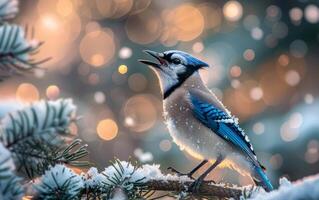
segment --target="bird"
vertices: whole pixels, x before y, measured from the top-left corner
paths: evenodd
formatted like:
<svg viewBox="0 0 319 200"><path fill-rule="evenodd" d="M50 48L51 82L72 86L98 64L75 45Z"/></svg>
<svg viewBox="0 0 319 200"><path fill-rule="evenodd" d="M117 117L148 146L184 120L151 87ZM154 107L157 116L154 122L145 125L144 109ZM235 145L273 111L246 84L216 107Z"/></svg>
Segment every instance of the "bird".
<svg viewBox="0 0 319 200"><path fill-rule="evenodd" d="M155 72L159 80L159 83L163 97L163 115L169 132L174 142L183 150L193 155L199 156L202 160L197 166L188 173L184 174L179 172L173 168L169 168L173 171L181 175L187 175L192 178L192 175L208 162L212 165L194 181L191 187L192 191L198 189L210 172L223 162L228 161L248 173L257 186L261 186L267 191L272 191L273 187L265 172L265 168L258 160L251 143L244 131L239 125L238 119L230 113L230 112L209 88L208 88L200 77L199 70L210 66L203 61L185 52L177 50L170 50L160 53L149 50L144 50L145 53L155 58L155 62L150 60L140 59L138 61L151 67Z"/></svg>

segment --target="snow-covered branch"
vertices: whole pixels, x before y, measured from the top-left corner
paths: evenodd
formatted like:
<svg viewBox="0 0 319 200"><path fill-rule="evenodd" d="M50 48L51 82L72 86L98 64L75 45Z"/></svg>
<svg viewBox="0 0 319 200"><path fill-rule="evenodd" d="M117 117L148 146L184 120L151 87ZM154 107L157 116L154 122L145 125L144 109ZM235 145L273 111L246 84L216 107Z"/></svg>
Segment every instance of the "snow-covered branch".
<svg viewBox="0 0 319 200"><path fill-rule="evenodd" d="M13 200L19 199L22 197L23 193L23 189L19 182L21 180L14 173L13 171L15 167L13 161L11 157L11 153L0 143L0 199Z"/></svg>
<svg viewBox="0 0 319 200"><path fill-rule="evenodd" d="M159 192L164 192L170 196L188 196L206 198L228 198L239 199L245 189L244 187L227 186L223 184L216 184L212 182L204 182L200 187L197 193L188 192L187 188L195 181L185 176L180 176L168 174L163 174L160 170L158 165L145 165L139 166L130 162L115 160L111 165L99 173L96 168L91 168L85 173L78 175L64 165L58 165L45 172L37 186L35 187L37 191L37 197L45 196L51 199L58 199L57 197L68 199L116 199L115 196L120 196L124 199L147 199L156 198Z"/></svg>
<svg viewBox="0 0 319 200"><path fill-rule="evenodd" d="M80 145L81 141L82 140L76 139L69 144L64 140L72 136L69 130L70 124L75 121L75 112L76 108L71 99L60 99L55 101L41 101L36 103L21 110L7 114L1 121L0 130L0 140L9 151L10 149L18 171L21 172L31 178L38 174L42 174L50 165L54 165L57 163L63 163L80 166L88 163L76 161L87 155L86 145Z"/></svg>

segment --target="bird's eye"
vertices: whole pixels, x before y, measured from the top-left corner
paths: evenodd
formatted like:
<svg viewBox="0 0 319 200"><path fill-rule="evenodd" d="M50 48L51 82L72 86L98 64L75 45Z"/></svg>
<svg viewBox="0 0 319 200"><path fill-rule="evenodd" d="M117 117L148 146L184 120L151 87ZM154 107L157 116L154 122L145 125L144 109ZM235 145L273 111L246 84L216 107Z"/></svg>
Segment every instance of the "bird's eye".
<svg viewBox="0 0 319 200"><path fill-rule="evenodd" d="M176 58L171 61L175 64L180 64L181 62L181 60L177 58Z"/></svg>

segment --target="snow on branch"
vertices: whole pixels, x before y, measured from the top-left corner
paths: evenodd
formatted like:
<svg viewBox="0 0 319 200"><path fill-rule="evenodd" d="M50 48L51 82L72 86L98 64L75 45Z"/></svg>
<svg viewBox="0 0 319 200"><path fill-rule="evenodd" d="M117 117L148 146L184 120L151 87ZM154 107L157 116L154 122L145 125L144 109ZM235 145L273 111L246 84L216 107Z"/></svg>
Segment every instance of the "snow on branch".
<svg viewBox="0 0 319 200"><path fill-rule="evenodd" d="M11 160L11 155L9 151L4 147L2 143L0 143L0 199L12 200L21 199L24 191L22 187L19 182L20 180L13 172L13 171L15 167L12 158Z"/></svg>
<svg viewBox="0 0 319 200"><path fill-rule="evenodd" d="M215 197L222 198L230 198L239 199L245 188L227 186L222 184L215 184L212 182L205 182L200 188L198 193L187 192L187 188L195 181L187 177L168 174L164 175L160 170L158 165L145 165L139 166L130 162L122 161L116 159L111 165L99 173L96 168L91 168L85 173L77 175L69 169L62 165L55 166L49 170L40 178L40 182L36 188L38 197L45 195L49 199L56 200L61 199L62 195L66 199L124 199L156 199L159 191L163 192L167 195L172 196L189 196L211 198ZM69 190L72 184L72 191ZM80 176L82 179L78 180Z"/></svg>
<svg viewBox="0 0 319 200"><path fill-rule="evenodd" d="M266 192L262 189L257 190L252 193L250 199L248 200L287 200L285 199L294 200L306 199L309 200L315 200L319 199L319 175L315 175L297 181L292 183L285 178L281 178L279 182L280 182L280 185L278 189L268 193Z"/></svg>
<svg viewBox="0 0 319 200"><path fill-rule="evenodd" d="M38 184L34 186L37 192L37 196L33 199L53 199L72 200L80 198L81 191L83 188L83 182L80 176L76 174L70 169L63 165L59 164L53 167L49 170L45 172L45 173L41 178Z"/></svg>
<svg viewBox="0 0 319 200"><path fill-rule="evenodd" d="M22 74L22 72L29 71L38 67L38 65L42 63L47 61L48 59L37 61L33 60L31 56L37 52L39 48L43 43L39 42L35 40L28 40L26 37L26 33L23 28L17 25L13 25L5 23L0 26L0 80L5 79L3 78L9 77L15 74ZM1 6L0 9L1 12Z"/></svg>
<svg viewBox="0 0 319 200"><path fill-rule="evenodd" d="M2 22L9 19L14 18L18 12L18 0L0 0L0 22Z"/></svg>
<svg viewBox="0 0 319 200"><path fill-rule="evenodd" d="M86 145L80 145L81 140L77 139L68 144L65 140L72 137L69 130L70 124L76 120L75 115L76 108L70 99L60 99L55 101L43 101L43 100L25 108L12 113L7 114L1 121L0 128L0 140L11 152L19 172L21 172L31 178L38 174L42 174L47 169L49 165L53 165L57 163L64 163L79 166L87 165L89 162L77 161L77 160L87 155Z"/></svg>

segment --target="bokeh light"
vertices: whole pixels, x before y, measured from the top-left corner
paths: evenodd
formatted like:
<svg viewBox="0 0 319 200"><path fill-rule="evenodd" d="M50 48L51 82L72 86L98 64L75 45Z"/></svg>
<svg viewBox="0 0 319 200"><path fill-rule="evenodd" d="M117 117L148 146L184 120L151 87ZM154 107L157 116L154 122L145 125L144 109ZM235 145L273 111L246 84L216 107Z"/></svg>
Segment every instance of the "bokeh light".
<svg viewBox="0 0 319 200"><path fill-rule="evenodd" d="M312 4L307 6L306 5L305 12L305 16L306 20L310 23L317 23L319 20L319 10L317 6Z"/></svg>
<svg viewBox="0 0 319 200"><path fill-rule="evenodd" d="M165 27L164 26L163 32L160 39L164 45L169 46L175 45L177 41L190 41L196 38L203 32L204 28L204 18L200 11L196 7L191 4L183 4L171 10L164 10L162 14L163 19Z"/></svg>
<svg viewBox="0 0 319 200"><path fill-rule="evenodd" d="M95 102L99 104L103 104L105 102L105 98L106 98L104 93L100 91L98 91L94 93L94 98Z"/></svg>
<svg viewBox="0 0 319 200"><path fill-rule="evenodd" d="M148 44L155 41L160 35L161 33L162 23L158 16L154 11L148 10L137 14L129 16L129 17L126 22L125 26L125 30L129 39L139 44Z"/></svg>
<svg viewBox="0 0 319 200"><path fill-rule="evenodd" d="M235 1L231 0L226 3L223 8L223 12L226 19L230 21L237 21L242 17L243 13L243 8L241 4L237 1Z"/></svg>
<svg viewBox="0 0 319 200"><path fill-rule="evenodd" d="M172 145L171 141L166 139L164 140L162 140L159 144L160 149L165 152L169 151L171 149Z"/></svg>
<svg viewBox="0 0 319 200"><path fill-rule="evenodd" d="M240 76L242 72L240 67L236 65L234 67L233 65L230 69L230 75L233 77L239 77Z"/></svg>
<svg viewBox="0 0 319 200"><path fill-rule="evenodd" d="M128 83L131 90L138 92L142 91L146 88L147 84L147 80L144 75L143 75L139 73L135 73L131 75L128 79Z"/></svg>
<svg viewBox="0 0 319 200"><path fill-rule="evenodd" d="M117 136L118 132L118 127L116 123L116 122L111 119L105 119L103 120L102 120L98 123L96 131L97 131L99 137L104 140L108 141L113 139Z"/></svg>
<svg viewBox="0 0 319 200"><path fill-rule="evenodd" d="M127 66L122 64L122 66L121 64L118 68L118 72L121 74L126 74L128 70L128 67Z"/></svg>
<svg viewBox="0 0 319 200"><path fill-rule="evenodd" d="M95 67L100 67L110 62L113 57L115 54L115 42L113 36L113 32L109 29L101 31L93 31L86 34L81 41L80 46L80 53L83 60L87 63Z"/></svg>
<svg viewBox="0 0 319 200"><path fill-rule="evenodd" d="M19 85L16 91L16 97L18 101L25 103L29 103L40 100L39 99L39 92L36 86L30 83L23 83Z"/></svg>
<svg viewBox="0 0 319 200"><path fill-rule="evenodd" d="M124 112L125 120L126 124L124 124L133 131L136 132L142 132L147 130L151 128L155 123L157 119L157 111L155 106L154 103L153 103L155 99L148 95L136 95L132 97L125 103L125 104L123 112Z"/></svg>
<svg viewBox="0 0 319 200"><path fill-rule="evenodd" d="M265 129L265 127L263 123L262 122L258 122L254 124L252 130L253 128L254 133L258 135L260 135L264 133Z"/></svg>
<svg viewBox="0 0 319 200"><path fill-rule="evenodd" d="M283 54L279 56L278 61L281 66L287 66L288 65L290 61L288 56L285 54Z"/></svg>
<svg viewBox="0 0 319 200"><path fill-rule="evenodd" d="M122 59L127 59L131 57L132 55L132 50L128 47L122 47L119 51L119 57Z"/></svg>
<svg viewBox="0 0 319 200"><path fill-rule="evenodd" d="M273 169L278 169L282 166L283 162L283 157L279 154L278 153L273 155L272 155L269 161Z"/></svg>
<svg viewBox="0 0 319 200"><path fill-rule="evenodd" d="M202 42L197 42L193 44L192 49L194 53L199 53L203 51L204 50L204 46Z"/></svg>
<svg viewBox="0 0 319 200"><path fill-rule="evenodd" d="M47 87L46 92L46 96L49 97L47 98L51 100L55 100L59 97L60 93L60 90L58 86L54 85L51 85Z"/></svg>
<svg viewBox="0 0 319 200"><path fill-rule="evenodd" d="M285 80L287 84L291 86L295 86L299 83L301 78L300 77L299 73L297 71L293 70L289 70L286 74L285 76Z"/></svg>
<svg viewBox="0 0 319 200"><path fill-rule="evenodd" d="M66 17L72 14L74 8L73 7L72 1L70 0L58 0L57 4L56 5L57 12L63 16Z"/></svg>
<svg viewBox="0 0 319 200"><path fill-rule="evenodd" d="M306 104L312 104L314 100L314 98L312 94L307 94L304 96L304 100Z"/></svg>
<svg viewBox="0 0 319 200"><path fill-rule="evenodd" d="M248 49L244 51L243 56L245 60L250 61L254 60L255 56L255 54L254 50L250 49Z"/></svg>
<svg viewBox="0 0 319 200"><path fill-rule="evenodd" d="M300 8L296 7L292 8L289 12L289 15L293 23L297 24L298 25L299 25L301 20L303 16L303 12Z"/></svg>
<svg viewBox="0 0 319 200"><path fill-rule="evenodd" d="M313 164L319 161L319 142L316 140L313 140L309 141L309 142L307 146L307 150L305 154L305 158L306 162L309 162L307 163Z"/></svg>
<svg viewBox="0 0 319 200"><path fill-rule="evenodd" d="M301 58L305 56L308 50L307 44L304 41L300 40L297 40L293 41L290 45L290 51L292 55L298 58Z"/></svg>

